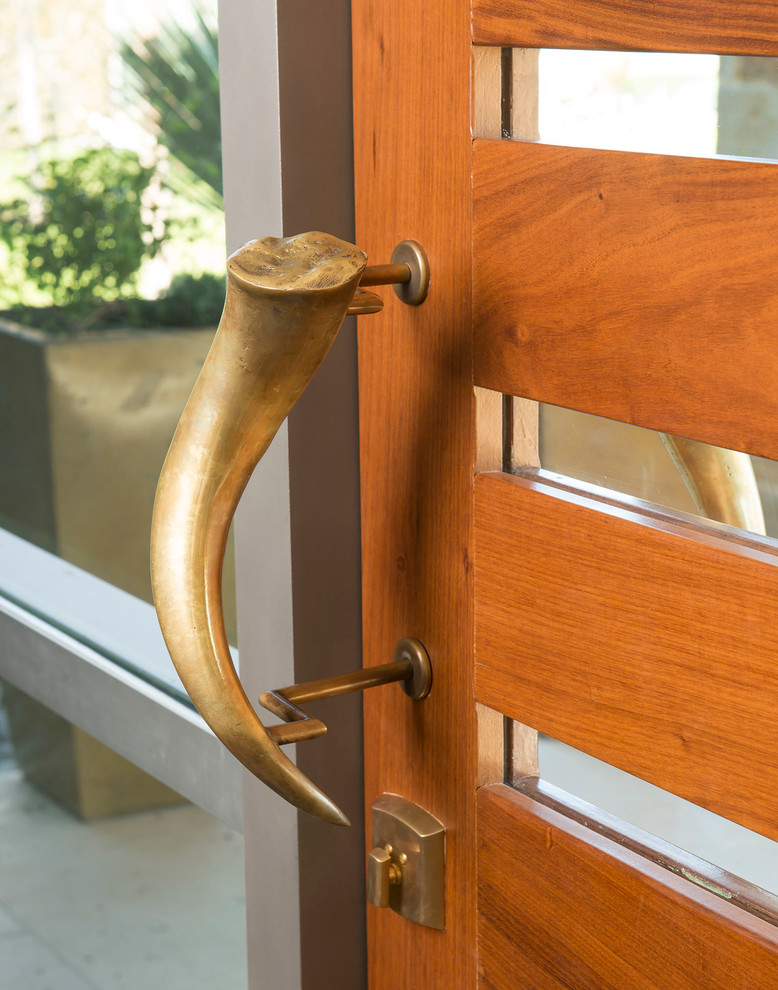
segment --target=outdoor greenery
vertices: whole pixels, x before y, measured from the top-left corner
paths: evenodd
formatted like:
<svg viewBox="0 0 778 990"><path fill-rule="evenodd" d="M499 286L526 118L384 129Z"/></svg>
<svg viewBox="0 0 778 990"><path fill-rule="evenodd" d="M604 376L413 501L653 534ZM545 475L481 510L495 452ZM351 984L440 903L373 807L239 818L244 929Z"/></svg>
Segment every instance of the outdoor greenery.
<svg viewBox="0 0 778 990"><path fill-rule="evenodd" d="M18 303L3 313L15 321L53 333L126 327L169 326L196 326L218 322L224 297L224 277L220 275L177 275L157 300L137 297L137 278L142 262L158 253L169 229L146 199L155 170L142 166L134 153L106 147L86 150L73 158L43 162L34 178L27 180L27 194L0 209L0 239L9 250L10 266L3 281L13 285Z"/></svg>
<svg viewBox="0 0 778 990"><path fill-rule="evenodd" d="M133 297L88 307L58 306L43 307L16 306L0 311L0 318L5 317L15 322L53 334L94 331L172 327L196 327L216 324L221 316L225 293L225 277L207 273L200 275L182 274L174 277L169 288L156 299L146 299Z"/></svg>
<svg viewBox="0 0 778 990"><path fill-rule="evenodd" d="M83 308L96 301L108 302L135 294L135 281L143 258L155 256L166 234L163 221L144 198L155 169L142 166L134 152L104 147L84 150L73 158L44 161L26 182L26 195L0 208L0 238L7 246L16 268L7 277L17 284L21 304L31 301L24 295L29 285L46 294L54 306L72 305Z"/></svg>
<svg viewBox="0 0 778 990"><path fill-rule="evenodd" d="M90 147L68 153L60 146L36 166L32 174L5 183L7 203L0 202L0 257L3 265L0 304L11 319L54 332L126 326L174 325L193 326L217 322L225 295L222 275L177 275L157 300L141 299L141 283L147 295L155 292L155 268L146 264L165 248L157 265L184 266L195 272L219 263L199 246L212 244L223 206L217 44L217 30L198 12L190 28L170 21L153 38L122 43L119 48L130 82L127 110L164 149L161 167L142 164L136 152L108 146Z"/></svg>
<svg viewBox="0 0 778 990"><path fill-rule="evenodd" d="M224 303L226 288L226 276L207 273L198 276L187 274L180 274L174 277L168 289L156 300L152 300L150 311L155 322L162 326L194 326L217 323L221 315Z"/></svg>
<svg viewBox="0 0 778 990"><path fill-rule="evenodd" d="M199 197L205 204L222 207L222 178L217 29L200 13L196 13L196 27L189 29L172 22L162 26L154 37L122 46L121 55L128 70L135 95L150 108L158 129L157 140L168 149L174 161L180 162L198 182L188 184L173 172L170 180L186 186L186 195Z"/></svg>

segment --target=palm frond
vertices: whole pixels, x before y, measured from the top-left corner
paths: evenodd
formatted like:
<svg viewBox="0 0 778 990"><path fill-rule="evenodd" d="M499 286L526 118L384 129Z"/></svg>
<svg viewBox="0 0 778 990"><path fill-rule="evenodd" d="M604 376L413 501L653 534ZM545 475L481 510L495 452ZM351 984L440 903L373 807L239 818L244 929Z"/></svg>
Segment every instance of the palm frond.
<svg viewBox="0 0 778 990"><path fill-rule="evenodd" d="M147 105L158 129L158 140L222 201L221 137L218 70L218 44L216 28L198 11L195 25L191 30L174 23L163 25L154 37L122 45L121 54L130 75L132 90Z"/></svg>

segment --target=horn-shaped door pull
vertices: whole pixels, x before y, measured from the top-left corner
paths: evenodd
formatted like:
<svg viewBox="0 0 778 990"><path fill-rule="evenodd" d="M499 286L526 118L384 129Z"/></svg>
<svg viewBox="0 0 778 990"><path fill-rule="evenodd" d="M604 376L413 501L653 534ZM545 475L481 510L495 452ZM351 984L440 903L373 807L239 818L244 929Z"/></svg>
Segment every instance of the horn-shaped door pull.
<svg viewBox="0 0 778 990"><path fill-rule="evenodd" d="M430 691L431 671L425 649L415 640L400 641L392 663L264 694L259 702L286 722L266 728L248 700L233 665L224 628L221 582L223 559L229 526L241 495L255 467L332 344L346 315L376 313L383 305L379 296L362 288L391 283L402 300L417 306L426 296L430 273L423 250L414 241L398 244L389 265L367 267L363 251L327 234L315 232L288 238L266 238L246 244L228 259L226 304L213 344L179 423L160 476L154 508L151 556L154 599L163 635L179 676L198 710L222 742L253 773L298 808L334 824L349 825L345 814L290 761L278 746L321 735L327 728L299 707L309 701L397 681L418 701Z"/></svg>

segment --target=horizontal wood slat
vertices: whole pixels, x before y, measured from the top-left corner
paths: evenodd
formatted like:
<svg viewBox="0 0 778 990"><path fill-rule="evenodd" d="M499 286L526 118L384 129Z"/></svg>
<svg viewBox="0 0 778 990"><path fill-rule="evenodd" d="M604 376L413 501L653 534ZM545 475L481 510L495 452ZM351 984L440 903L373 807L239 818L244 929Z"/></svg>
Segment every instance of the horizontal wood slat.
<svg viewBox="0 0 778 990"><path fill-rule="evenodd" d="M477 385L778 459L778 164L715 159L711 160L543 146L506 141L476 141L474 159L474 291L475 377Z"/></svg>
<svg viewBox="0 0 778 990"><path fill-rule="evenodd" d="M772 0L623 0L473 0L473 29L475 44L513 47L636 50L675 52L763 55L778 55L778 8Z"/></svg>
<svg viewBox="0 0 778 990"><path fill-rule="evenodd" d="M612 502L603 502L532 479L502 475L480 475L476 480L475 543L476 698L479 702L767 836L778 838L778 571L778 555L762 541L728 540L727 536L695 524L642 515Z"/></svg>
<svg viewBox="0 0 778 990"><path fill-rule="evenodd" d="M479 971L482 990L514 990L519 987L547 990L771 990L778 984L778 929L768 921L756 917L599 833L502 785L490 785L478 791L479 901Z"/></svg>

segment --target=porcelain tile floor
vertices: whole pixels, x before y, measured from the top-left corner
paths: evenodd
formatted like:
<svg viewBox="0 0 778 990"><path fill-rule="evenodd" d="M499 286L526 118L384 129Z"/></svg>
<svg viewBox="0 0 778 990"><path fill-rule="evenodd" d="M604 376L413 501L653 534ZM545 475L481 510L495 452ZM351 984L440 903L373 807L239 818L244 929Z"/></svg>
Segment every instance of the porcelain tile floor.
<svg viewBox="0 0 778 990"><path fill-rule="evenodd" d="M6 762L0 771L0 990L241 990L246 990L244 877L242 837L197 808L186 805L83 824L30 786L12 764Z"/></svg>

